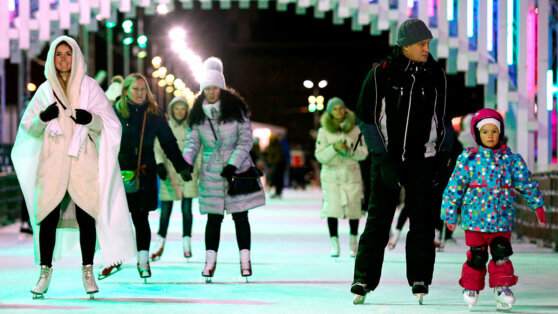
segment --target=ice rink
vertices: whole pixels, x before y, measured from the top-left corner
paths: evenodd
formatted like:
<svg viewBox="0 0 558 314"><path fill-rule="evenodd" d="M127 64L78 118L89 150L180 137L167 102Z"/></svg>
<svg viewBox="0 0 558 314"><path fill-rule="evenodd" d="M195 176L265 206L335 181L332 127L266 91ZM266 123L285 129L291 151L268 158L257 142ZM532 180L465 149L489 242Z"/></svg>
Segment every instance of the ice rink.
<svg viewBox="0 0 558 314"><path fill-rule="evenodd" d="M197 202L194 202L193 257L188 261L182 257L181 238L181 215L178 205L174 208L164 253L161 259L151 263L152 275L146 283L138 276L135 259L127 261L121 271L101 281L97 281L100 291L92 301L84 292L81 277L81 259L79 251L54 263L52 282L43 300L33 300L30 291L39 276L39 266L34 265L32 239L19 237L19 223L0 229L0 312L51 311L70 311L66 313L108 312L131 313L402 313L447 313L470 312L462 299L462 288L457 284L467 248L464 244L463 231L459 229L455 234L457 244L448 244L443 252L437 254L433 283L423 305L419 305L406 281L404 244L407 224L396 248L386 252L382 280L379 287L368 295L365 304L354 306L350 290L353 273L354 259L349 256L348 221L340 221L341 257L334 259L329 256L330 244L326 221L320 219L321 195L320 190L302 191L286 190L282 199L268 199L266 207L253 210L249 214L252 233L252 259L253 275L246 284L240 277L239 257L232 218L228 216L224 219L215 275L211 284L206 284L201 275L205 257L203 233L207 216L199 216ZM547 248L540 248L533 244L512 241L515 254L511 258L520 281L513 289L516 299L512 313L558 313L558 254ZM487 313L497 311L491 290L487 288L481 292L479 302L471 311ZM159 212L151 212L150 221L154 240L158 227ZM102 263L99 251L96 257L95 273L97 274ZM359 233L363 230L365 220L361 219Z"/></svg>

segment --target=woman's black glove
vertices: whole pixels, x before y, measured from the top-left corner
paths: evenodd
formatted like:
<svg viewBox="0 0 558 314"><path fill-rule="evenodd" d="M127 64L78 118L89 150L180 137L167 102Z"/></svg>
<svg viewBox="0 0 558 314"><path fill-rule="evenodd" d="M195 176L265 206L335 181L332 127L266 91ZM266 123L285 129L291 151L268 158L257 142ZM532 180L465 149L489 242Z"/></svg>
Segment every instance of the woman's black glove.
<svg viewBox="0 0 558 314"><path fill-rule="evenodd" d="M389 188L394 189L401 187L399 182L398 169L397 163L391 157L388 153L383 154L372 158L376 158L376 161L379 166L381 178L384 185Z"/></svg>
<svg viewBox="0 0 558 314"><path fill-rule="evenodd" d="M47 122L58 117L59 113L59 109L56 104L57 103L52 103L54 104L49 105L46 109L39 114L41 121L46 122Z"/></svg>
<svg viewBox="0 0 558 314"><path fill-rule="evenodd" d="M187 164L186 163L186 168L180 172L180 174L182 178L185 182L188 182L192 180L192 174L193 168L191 165Z"/></svg>
<svg viewBox="0 0 558 314"><path fill-rule="evenodd" d="M234 174L237 169L235 166L228 164L227 164L223 170L220 175L228 180L229 182L232 181L232 178Z"/></svg>
<svg viewBox="0 0 558 314"><path fill-rule="evenodd" d="M156 170L158 175L161 180L166 180L167 176L167 171L165 165L161 163L162 164L158 164Z"/></svg>
<svg viewBox="0 0 558 314"><path fill-rule="evenodd" d="M81 109L77 109L75 110L76 114L76 118L75 121L77 124L86 125L90 123L92 121L93 117L91 113L85 110Z"/></svg>

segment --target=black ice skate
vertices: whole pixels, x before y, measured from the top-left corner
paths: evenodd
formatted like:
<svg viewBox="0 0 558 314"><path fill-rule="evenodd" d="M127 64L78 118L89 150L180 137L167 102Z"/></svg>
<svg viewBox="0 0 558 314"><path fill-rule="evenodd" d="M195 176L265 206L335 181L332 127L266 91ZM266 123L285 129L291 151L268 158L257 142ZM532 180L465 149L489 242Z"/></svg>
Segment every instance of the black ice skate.
<svg viewBox="0 0 558 314"><path fill-rule="evenodd" d="M423 303L423 299L424 295L428 294L429 288L428 290L428 286L423 283L425 282L414 282L412 288L412 292L418 299L420 305L424 304Z"/></svg>
<svg viewBox="0 0 558 314"><path fill-rule="evenodd" d="M366 295L369 291L366 284L361 282L355 282L357 283L353 283L351 287L351 291L354 295L353 304L357 305L358 304L363 304L365 300L366 296Z"/></svg>

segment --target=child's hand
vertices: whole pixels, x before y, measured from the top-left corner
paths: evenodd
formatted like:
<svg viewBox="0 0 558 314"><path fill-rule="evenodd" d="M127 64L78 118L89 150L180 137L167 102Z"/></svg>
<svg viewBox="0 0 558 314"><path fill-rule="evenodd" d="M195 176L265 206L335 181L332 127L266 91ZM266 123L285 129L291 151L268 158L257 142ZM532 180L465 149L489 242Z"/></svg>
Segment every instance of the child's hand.
<svg viewBox="0 0 558 314"><path fill-rule="evenodd" d="M451 231L454 231L456 228L456 224L451 224L447 222L446 223L447 228Z"/></svg>
<svg viewBox="0 0 558 314"><path fill-rule="evenodd" d="M538 220L539 224L544 226L545 224L546 226L546 219L544 211L544 207L540 207L536 209L536 213Z"/></svg>

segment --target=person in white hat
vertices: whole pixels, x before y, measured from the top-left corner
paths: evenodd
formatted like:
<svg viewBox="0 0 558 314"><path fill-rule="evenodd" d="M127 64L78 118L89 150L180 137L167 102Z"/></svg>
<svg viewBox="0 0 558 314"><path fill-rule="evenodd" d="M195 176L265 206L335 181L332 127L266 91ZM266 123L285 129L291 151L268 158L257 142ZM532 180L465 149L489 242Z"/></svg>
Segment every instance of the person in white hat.
<svg viewBox="0 0 558 314"><path fill-rule="evenodd" d="M225 214L231 214L235 224L237 242L240 255L241 276L247 277L252 275L250 256L251 235L248 217L248 210L265 205L265 195L259 178L252 180L249 188L242 191L233 189L236 185L238 175L247 173L255 168L249 153L253 144L252 129L247 105L242 97L233 90L226 87L221 59L211 57L204 62L205 72L200 84L200 92L195 101L188 120L190 130L187 137L183 156L188 164L188 169L192 169L198 154L202 153L202 164L199 177L199 208L201 213L209 215L205 231L206 261L202 274L209 282L215 273L221 225Z"/></svg>

